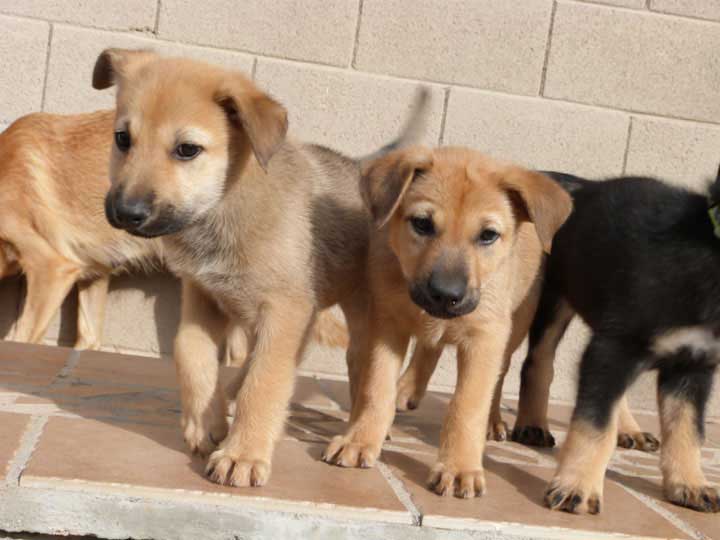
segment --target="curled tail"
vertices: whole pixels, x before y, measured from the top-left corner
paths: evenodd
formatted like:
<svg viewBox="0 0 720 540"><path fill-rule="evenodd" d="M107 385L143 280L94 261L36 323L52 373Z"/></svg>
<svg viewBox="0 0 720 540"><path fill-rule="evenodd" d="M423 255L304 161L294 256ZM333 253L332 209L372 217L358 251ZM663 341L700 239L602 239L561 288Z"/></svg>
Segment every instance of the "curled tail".
<svg viewBox="0 0 720 540"><path fill-rule="evenodd" d="M408 119L400 132L396 138L376 151L371 154L358 159L361 165L368 163L384 155L397 149L417 143L426 127L429 110L430 94L428 87L424 86L419 86L412 105Z"/></svg>

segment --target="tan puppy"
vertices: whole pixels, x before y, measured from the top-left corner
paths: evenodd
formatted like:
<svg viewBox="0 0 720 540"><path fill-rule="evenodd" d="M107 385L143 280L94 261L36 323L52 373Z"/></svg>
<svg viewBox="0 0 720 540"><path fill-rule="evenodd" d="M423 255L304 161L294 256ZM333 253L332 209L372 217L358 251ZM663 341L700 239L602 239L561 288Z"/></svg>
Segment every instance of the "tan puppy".
<svg viewBox="0 0 720 540"><path fill-rule="evenodd" d="M108 185L108 155L111 143L114 111L101 111L95 113L66 116L37 113L19 119L0 135L0 278L23 272L27 279L27 291L22 311L11 338L18 341L37 343L41 341L52 318L73 286L78 283L79 301L76 348L95 349L100 348L106 296L111 273L134 267L147 267L161 258L160 242L137 238L109 226L104 217L104 198Z"/></svg>
<svg viewBox="0 0 720 540"><path fill-rule="evenodd" d="M138 236L161 237L169 265L183 280L183 315L174 346L183 403L182 423L185 439L192 450L210 456L206 472L213 481L239 486L262 485L268 480L274 443L282 432L287 405L292 393L295 367L300 359L317 310L338 303L346 316L351 338L348 355L351 367L359 349L354 336L362 335L367 310L365 280L369 219L358 190L359 164L328 149L286 140L286 109L238 73L190 60L163 58L146 51L107 50L97 59L92 84L99 89L118 84L115 136L110 172L112 187L106 202L109 222ZM251 348L247 371L236 397L237 414L229 431L215 356L229 325L239 322L248 330Z"/></svg>
<svg viewBox="0 0 720 540"><path fill-rule="evenodd" d="M526 335L538 304L544 251L549 251L554 234L571 212L572 202L565 190L544 175L495 161L474 151L461 148L428 149L420 147L395 152L376 161L364 170L362 188L377 229L371 237L369 274L371 293L366 361L362 365L347 434L333 439L323 458L343 466L371 466L377 458L394 416L398 375L411 335L417 338L416 356L433 366L446 344L457 344L458 381L442 431L438 460L428 482L437 493L471 498L486 491L482 460L493 390L508 359Z"/></svg>
<svg viewBox="0 0 720 540"><path fill-rule="evenodd" d="M109 185L108 169L115 111L108 110L85 114L71 115L31 114L17 120L0 135L0 279L23 272L27 280L27 291L21 314L10 338L17 341L37 343L42 341L49 323L73 285L78 284L79 298L76 349L100 349L108 286L111 274L123 271L159 268L163 259L160 241L138 238L110 226L105 218L104 201ZM348 334L341 323L330 314L323 312L320 316L315 337L322 343L333 346L346 346ZM237 365L245 358L245 337L239 329L228 343L225 361Z"/></svg>

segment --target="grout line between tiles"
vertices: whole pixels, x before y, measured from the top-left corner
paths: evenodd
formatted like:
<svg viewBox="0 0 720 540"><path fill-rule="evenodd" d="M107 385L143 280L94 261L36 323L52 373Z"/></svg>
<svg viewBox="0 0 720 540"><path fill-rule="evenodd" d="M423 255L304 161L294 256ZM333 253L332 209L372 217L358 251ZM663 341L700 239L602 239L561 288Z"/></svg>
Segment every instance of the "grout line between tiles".
<svg viewBox="0 0 720 540"><path fill-rule="evenodd" d="M22 475L39 441L45 426L49 419L49 416L32 416L28 425L20 440L20 443L10 463L4 484L8 486L18 486Z"/></svg>
<svg viewBox="0 0 720 540"><path fill-rule="evenodd" d="M378 470L388 483L398 499L412 516L413 524L418 526L422 526L423 515L419 509L414 503L411 495L409 491L407 491L402 481L395 476L387 465L379 461L376 464Z"/></svg>
<svg viewBox="0 0 720 540"><path fill-rule="evenodd" d="M45 62L45 69L41 99L40 109L45 111L45 106L49 74L50 61L54 28L54 24L50 23L49 28L46 57Z"/></svg>
<svg viewBox="0 0 720 540"><path fill-rule="evenodd" d="M552 39L557 7L557 1L553 1L547 37L547 41L543 65L541 73L541 77L540 86L538 94L539 96L543 96L545 87L550 53Z"/></svg>
<svg viewBox="0 0 720 540"><path fill-rule="evenodd" d="M688 535L694 540L713 540L708 537L683 520L677 515L661 506L657 501L619 482L613 482L617 485L636 498L651 510L660 515L668 521L679 530Z"/></svg>

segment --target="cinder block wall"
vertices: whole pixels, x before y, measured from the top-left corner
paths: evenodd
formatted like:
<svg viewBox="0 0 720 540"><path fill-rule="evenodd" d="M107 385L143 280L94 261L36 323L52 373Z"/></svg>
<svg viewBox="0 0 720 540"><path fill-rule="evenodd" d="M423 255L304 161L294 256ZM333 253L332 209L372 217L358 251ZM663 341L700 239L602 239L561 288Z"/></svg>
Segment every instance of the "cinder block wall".
<svg viewBox="0 0 720 540"><path fill-rule="evenodd" d="M674 182L698 188L714 173L720 157L720 4L714 0L206 0L200 3L189 0L0 0L0 128L29 111L77 112L112 106L112 91L94 92L89 85L95 56L105 47L151 47L165 53L191 56L243 70L289 107L291 134L359 156L391 137L401 125L415 86L421 81L432 87L432 113L425 139L428 144L463 144L532 167L561 170L596 177L630 173L658 174ZM120 278L114 283L105 333L106 348L148 354L169 354L178 315L178 285L166 275L147 278ZM577 360L587 336L581 324L575 323L561 348L553 391L555 399L573 400ZM308 371L345 374L342 352L313 348L303 366ZM0 330L4 332L15 315L21 294L18 280L1 285ZM48 342L69 341L74 331L74 302L69 301L48 336ZM634 406L654 408L652 375L639 380L632 394ZM452 354L447 355L433 382L449 387L455 381ZM519 357L506 385L510 394L517 393ZM711 412L720 415L718 391Z"/></svg>

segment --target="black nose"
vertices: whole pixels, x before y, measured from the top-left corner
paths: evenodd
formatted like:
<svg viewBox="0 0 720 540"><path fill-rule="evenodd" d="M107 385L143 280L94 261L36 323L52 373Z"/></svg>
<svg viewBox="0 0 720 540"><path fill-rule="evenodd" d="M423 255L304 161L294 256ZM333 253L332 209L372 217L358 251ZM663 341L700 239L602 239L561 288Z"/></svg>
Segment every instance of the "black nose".
<svg viewBox="0 0 720 540"><path fill-rule="evenodd" d="M150 218L152 211L151 202L147 199L129 198L125 199L119 191L116 193L109 193L106 199L106 214L109 221L113 226L128 230L134 230L140 228Z"/></svg>
<svg viewBox="0 0 720 540"><path fill-rule="evenodd" d="M466 294L467 290L467 277L462 273L457 272L451 273L445 273L433 272L428 280L427 289L433 301L451 306L462 301Z"/></svg>

